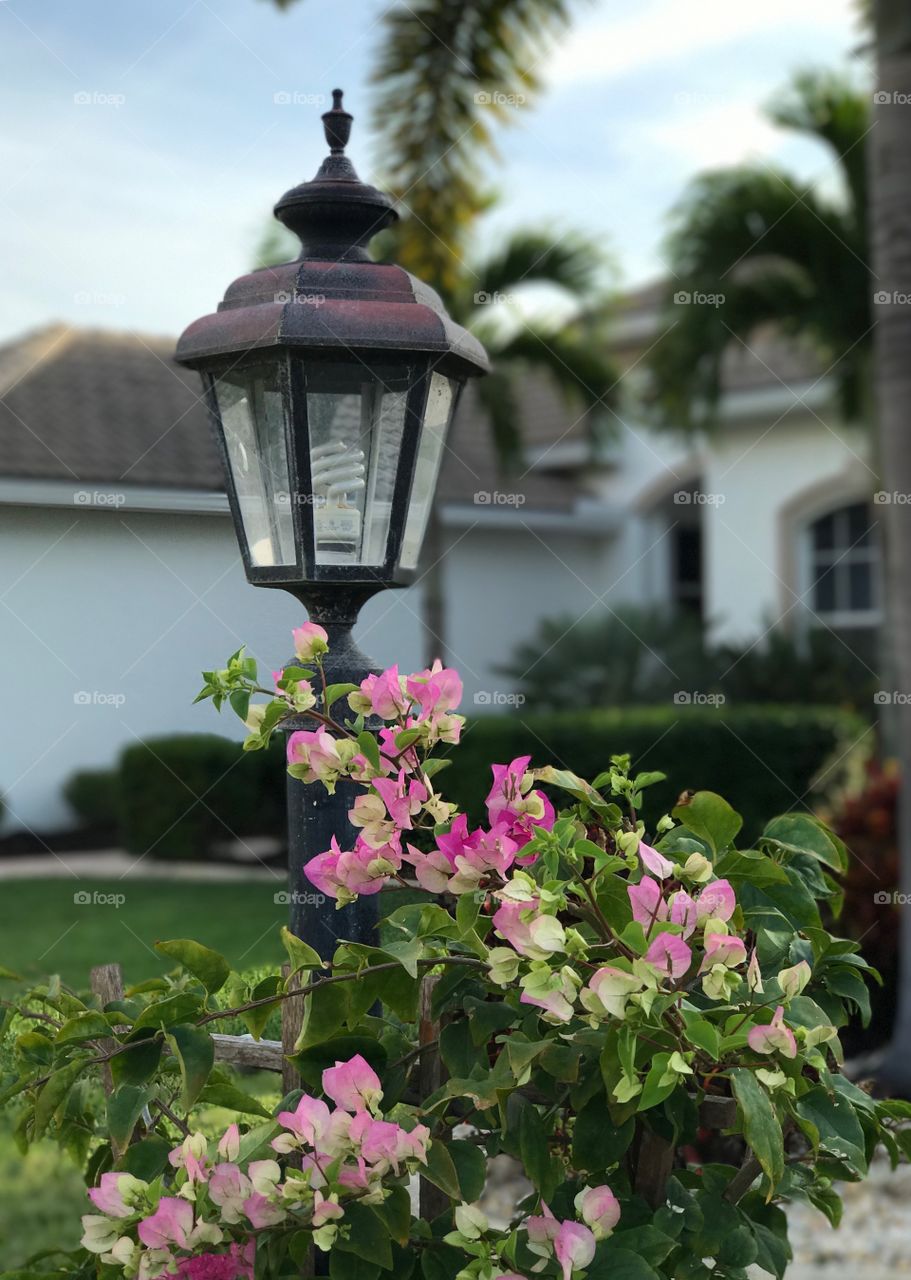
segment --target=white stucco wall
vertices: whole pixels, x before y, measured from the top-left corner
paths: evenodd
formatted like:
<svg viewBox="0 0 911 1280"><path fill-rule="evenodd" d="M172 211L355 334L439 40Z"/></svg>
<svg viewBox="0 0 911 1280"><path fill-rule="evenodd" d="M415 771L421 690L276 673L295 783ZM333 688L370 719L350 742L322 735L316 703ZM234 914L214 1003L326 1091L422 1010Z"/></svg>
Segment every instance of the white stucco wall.
<svg viewBox="0 0 911 1280"><path fill-rule="evenodd" d="M241 728L231 713L217 715L208 704L192 707L202 668L220 662L244 642L268 672L290 650L290 630L302 616L298 605L283 592L253 588L245 582L229 517L0 506L0 632L6 684L5 729L0 747L0 788L8 807L4 829L26 826L40 832L66 825L72 820L60 790L75 769L110 765L123 745L144 737L176 731L210 731L241 737ZM515 642L532 634L539 619L562 611L581 616L605 585L602 550L594 539L547 533L548 550L530 533L479 528L447 531L453 548L444 561L451 660L461 668L466 686L465 706L473 715L485 710L474 701L477 691L509 691L509 684L493 670L509 656ZM357 636L365 651L384 666L397 660L404 671L422 665L421 587L381 594L365 606Z"/></svg>
<svg viewBox="0 0 911 1280"><path fill-rule="evenodd" d="M76 768L107 766L128 741L175 731L242 732L233 716L192 705L202 667L218 663L244 642L267 669L285 657L300 609L286 593L253 588L245 582L228 515L197 515L0 505L0 629L6 690L5 723L0 748L0 790L9 805L5 825L47 831L71 821L60 787ZM472 714L498 710L497 698L514 690L498 669L519 642L531 638L542 619L563 614L580 621L625 603L663 603L668 599L670 526L694 509L674 507L673 492L681 486L724 499L702 505L706 613L720 638L750 639L781 615L799 622L794 593L805 589L798 552L801 529L825 509L867 496L876 488L864 436L797 410L773 427L774 414L727 428L706 452L691 452L638 426L618 441L614 465L589 478L603 508L559 527L520 511L495 528L469 511L446 525L443 570L449 656L465 681L465 708ZM365 606L357 633L361 646L378 663L413 670L424 661L420 584L408 591L383 593Z"/></svg>
<svg viewBox="0 0 911 1280"><path fill-rule="evenodd" d="M793 413L773 426L769 421L727 428L705 460L699 485L708 496L721 495L723 503L705 507L704 556L706 612L718 639L737 641L752 638L775 620L800 625L804 607L798 599L808 586L800 571L800 540L805 524L823 512L852 501L869 499L878 486L869 461L869 434L846 427L828 414L825 423L812 415Z"/></svg>

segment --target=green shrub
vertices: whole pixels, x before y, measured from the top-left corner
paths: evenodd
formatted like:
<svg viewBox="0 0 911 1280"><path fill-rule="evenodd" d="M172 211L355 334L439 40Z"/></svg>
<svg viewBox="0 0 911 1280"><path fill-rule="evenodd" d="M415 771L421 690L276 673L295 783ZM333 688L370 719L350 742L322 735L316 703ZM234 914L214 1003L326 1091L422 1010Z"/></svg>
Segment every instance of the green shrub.
<svg viewBox="0 0 911 1280"><path fill-rule="evenodd" d="M285 827L285 774L283 745L277 738L268 751L245 754L239 742L213 735L189 734L152 739L126 748L121 756L119 772L121 792L123 840L129 852L176 859L201 859L210 855L215 844L237 837L257 835L283 836Z"/></svg>
<svg viewBox="0 0 911 1280"><path fill-rule="evenodd" d="M672 761L674 781L648 788L645 817L650 823L672 808L682 783L688 790L711 789L726 795L743 816L747 839L756 836L771 814L805 807L815 778L828 762L847 750L862 737L866 724L852 713L824 707L787 707L763 705L720 708L699 706L642 707L601 711L483 717L470 722L462 744L452 756L452 764L439 774L439 788L480 822L485 814L477 806L477 795L489 791L490 761L504 762L529 753L535 765L554 764L590 778L607 766L612 753L630 753L635 769L653 769Z"/></svg>
<svg viewBox="0 0 911 1280"><path fill-rule="evenodd" d="M79 818L82 825L93 828L117 829L120 823L120 809L121 781L118 769L81 770L72 775L63 788L64 797Z"/></svg>
<svg viewBox="0 0 911 1280"><path fill-rule="evenodd" d="M502 668L525 698L527 707L543 711L625 706L636 704L672 705L676 691L689 690L723 694L728 702L740 705L765 703L838 706L855 709L870 717L877 681L873 673L878 667L875 653L852 637L850 650L837 635L821 628L790 632L769 622L759 640L720 644L711 641L698 619L674 614L665 609L624 606L608 612L597 612L580 622L568 615L543 620L532 637L518 644L511 659Z"/></svg>

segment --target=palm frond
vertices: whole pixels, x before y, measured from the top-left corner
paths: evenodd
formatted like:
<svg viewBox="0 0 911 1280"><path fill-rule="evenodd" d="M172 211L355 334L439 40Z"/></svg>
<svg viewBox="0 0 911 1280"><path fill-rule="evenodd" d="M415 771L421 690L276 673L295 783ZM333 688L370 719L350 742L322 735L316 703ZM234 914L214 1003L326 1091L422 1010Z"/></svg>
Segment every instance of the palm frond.
<svg viewBox="0 0 911 1280"><path fill-rule="evenodd" d="M526 325L493 353L498 365L520 364L528 370L544 371L568 402L589 410L615 403L619 376L618 369L607 353L606 343L584 326L568 325L558 329Z"/></svg>
<svg viewBox="0 0 911 1280"><path fill-rule="evenodd" d="M664 314L665 332L650 358L655 400L663 423L690 431L713 426L719 397L723 354L736 336L747 342L753 330L765 322L813 341L837 365L846 407L857 407L858 379L870 323L870 279L861 221L853 207L838 208L813 189L796 184L786 173L775 169L743 166L698 177L674 212L668 251L673 277ZM674 301L681 296L692 300L682 305Z"/></svg>
<svg viewBox="0 0 911 1280"><path fill-rule="evenodd" d="M694 301L699 295L679 290L669 297L662 316L663 333L654 346L648 359L652 402L663 425L690 433L713 429L722 388L722 371L725 352L739 339L748 345L753 332L767 321L786 326L796 333L808 332L814 295L805 277L781 265L768 268L749 282L727 284L723 304Z"/></svg>
<svg viewBox="0 0 911 1280"><path fill-rule="evenodd" d="M593 301L603 289L607 263L603 250L596 242L578 232L552 233L545 230L521 229L514 232L499 249L482 262L473 265L473 293L482 292L490 297L511 293L522 286L535 283L551 285L583 303Z"/></svg>
<svg viewBox="0 0 911 1280"><path fill-rule="evenodd" d="M476 383L477 397L488 419L496 458L503 473L507 474L514 469L521 455L521 430L517 383L515 367L498 363L486 377Z"/></svg>
<svg viewBox="0 0 911 1280"><path fill-rule="evenodd" d="M570 0L417 0L391 8L384 19L382 45L372 79L377 88L373 117L388 181L404 206L408 221L397 246L402 264L434 285L447 299L458 286L468 231L488 199L483 162L494 156L494 130L526 106L539 88L540 78L534 69L552 40L568 25Z"/></svg>
<svg viewBox="0 0 911 1280"><path fill-rule="evenodd" d="M863 141L871 125L870 97L857 89L846 76L830 70L809 69L797 74L787 92L773 101L768 110L769 117L780 126L817 138L831 149L844 176L850 199L850 213L863 244L867 199L866 154Z"/></svg>

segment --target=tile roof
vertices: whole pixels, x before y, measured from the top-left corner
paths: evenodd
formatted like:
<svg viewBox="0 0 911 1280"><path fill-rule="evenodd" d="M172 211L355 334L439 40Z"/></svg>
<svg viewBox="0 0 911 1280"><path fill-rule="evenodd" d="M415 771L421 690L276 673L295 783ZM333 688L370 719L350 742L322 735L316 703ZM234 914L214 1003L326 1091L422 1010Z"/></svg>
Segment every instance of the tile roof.
<svg viewBox="0 0 911 1280"><path fill-rule="evenodd" d="M126 332L74 329L54 324L0 348L0 477L215 491L223 489L221 470L196 375L174 363L172 340ZM509 488L523 492L527 504L568 509L580 490L574 479L532 473L507 483L501 477L485 419L470 384L461 403L444 459L439 491L446 501L473 502L476 491ZM585 420L547 382L524 386L525 443L537 453L562 440L585 439Z"/></svg>
<svg viewBox="0 0 911 1280"><path fill-rule="evenodd" d="M200 392L199 377L174 363L172 339L127 332L79 329L56 323L0 347L0 477L219 492L223 488L221 470ZM569 511L587 491L584 447L589 431L589 418L565 400L547 377L530 375L519 387L525 456L538 460L533 468L508 479L501 475L485 415L478 402L476 387L469 382L448 441L439 486L440 498L451 503L472 503L479 491L505 490L523 493L526 508ZM811 351L770 331L758 333L749 348L733 345L725 359L725 387L735 391L797 383L820 376L823 367ZM620 365L629 367L654 340L660 325L660 307L665 285L652 284L619 300L615 350ZM567 446L576 446L569 463Z"/></svg>

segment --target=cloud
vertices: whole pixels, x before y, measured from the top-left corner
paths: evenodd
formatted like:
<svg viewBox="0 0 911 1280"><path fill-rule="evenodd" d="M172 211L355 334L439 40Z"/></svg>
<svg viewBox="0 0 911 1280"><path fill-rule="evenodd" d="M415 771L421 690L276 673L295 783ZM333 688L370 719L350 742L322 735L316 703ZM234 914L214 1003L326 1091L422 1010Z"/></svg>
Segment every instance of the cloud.
<svg viewBox="0 0 911 1280"><path fill-rule="evenodd" d="M722 47L745 42L757 35L781 29L784 42L792 43L796 27L815 28L819 31L842 31L855 29L857 19L852 0L801 0L798 8L793 0L766 0L761 4L739 4L724 0L654 0L650 5L642 4L632 16L620 18L605 12L589 21L580 21L546 64L545 77L553 87L630 74Z"/></svg>

